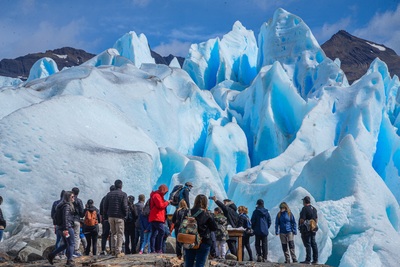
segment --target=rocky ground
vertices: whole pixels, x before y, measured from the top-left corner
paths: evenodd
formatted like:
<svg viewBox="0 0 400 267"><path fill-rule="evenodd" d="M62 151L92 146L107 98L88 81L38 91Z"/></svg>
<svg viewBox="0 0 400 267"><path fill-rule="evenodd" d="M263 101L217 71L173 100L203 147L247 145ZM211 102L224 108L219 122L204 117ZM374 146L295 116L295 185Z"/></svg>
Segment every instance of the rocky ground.
<svg viewBox="0 0 400 267"><path fill-rule="evenodd" d="M95 257L91 256L84 256L74 259L77 267L83 266L94 267L110 267L119 266L123 267L140 266L147 266L184 267L184 261L180 260L173 254L142 254L144 255L135 254L133 255L129 255L119 258L108 256L99 256ZM218 267L235 266L274 267L282 266L287 267L298 267L309 266L311 265L295 264L271 263L245 262L240 262L229 260L209 260L208 266ZM49 267L53 266L58 267L64 267L66 260L55 260L54 265L50 265L47 260L40 260L28 263L22 263L14 262L5 255L0 255L3 259L0 265L2 267L6 267L10 266L17 267ZM328 266L326 265L317 265L320 266Z"/></svg>

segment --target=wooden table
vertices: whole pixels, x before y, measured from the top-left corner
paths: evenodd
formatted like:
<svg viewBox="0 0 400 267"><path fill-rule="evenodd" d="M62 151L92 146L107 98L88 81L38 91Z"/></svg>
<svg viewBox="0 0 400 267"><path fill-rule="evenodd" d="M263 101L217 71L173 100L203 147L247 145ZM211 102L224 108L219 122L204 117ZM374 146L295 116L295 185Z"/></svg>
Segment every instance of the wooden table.
<svg viewBox="0 0 400 267"><path fill-rule="evenodd" d="M236 237L238 238L237 251L237 260L239 261L243 261L242 254L243 254L242 247L242 239L244 232L244 230L236 229L228 229L229 238L230 237Z"/></svg>

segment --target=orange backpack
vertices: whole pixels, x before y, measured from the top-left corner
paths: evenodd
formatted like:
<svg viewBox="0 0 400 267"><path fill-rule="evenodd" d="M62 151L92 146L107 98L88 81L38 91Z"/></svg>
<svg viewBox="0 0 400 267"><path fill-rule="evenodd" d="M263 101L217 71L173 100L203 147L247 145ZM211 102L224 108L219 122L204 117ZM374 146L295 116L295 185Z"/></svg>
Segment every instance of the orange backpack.
<svg viewBox="0 0 400 267"><path fill-rule="evenodd" d="M96 210L92 211L87 210L85 213L84 224L87 226L94 226L98 224L97 215L97 214Z"/></svg>

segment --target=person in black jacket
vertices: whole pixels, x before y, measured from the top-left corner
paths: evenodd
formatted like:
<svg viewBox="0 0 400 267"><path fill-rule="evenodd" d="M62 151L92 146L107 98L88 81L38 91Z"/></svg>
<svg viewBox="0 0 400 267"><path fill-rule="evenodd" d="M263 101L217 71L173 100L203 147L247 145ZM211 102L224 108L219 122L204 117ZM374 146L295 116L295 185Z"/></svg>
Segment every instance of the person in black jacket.
<svg viewBox="0 0 400 267"><path fill-rule="evenodd" d="M185 267L193 267L196 260L196 267L203 267L205 264L209 254L212 243L211 236L211 231L216 231L218 227L211 213L207 209L208 204L208 200L206 196L202 194L196 196L193 207L190 211L192 215L196 214L200 209L201 211L196 217L197 224L198 228L198 232L201 238L201 243L199 249L185 249Z"/></svg>
<svg viewBox="0 0 400 267"><path fill-rule="evenodd" d="M137 213L138 219L136 220L135 227L135 231L134 246L135 250L131 253L136 253L136 249L139 241L140 239L139 250L142 245L144 238L144 231L141 226L140 217L141 214L143 210L145 202L145 196L144 194L140 194L138 197L138 201L135 205L135 206Z"/></svg>
<svg viewBox="0 0 400 267"><path fill-rule="evenodd" d="M75 243L74 256L78 257L82 255L79 251L80 243L80 236L81 220L84 216L84 206L82 200L78 198L79 192L80 192L79 188L75 187L70 190L74 193L75 199L73 203L74 207L74 217L73 215L74 223Z"/></svg>
<svg viewBox="0 0 400 267"><path fill-rule="evenodd" d="M111 254L120 257L124 256L124 253L122 253L122 248L124 233L124 221L128 214L128 205L127 194L122 191L122 181L117 179L114 183L116 189L108 193L104 203L104 211L108 218L110 224L111 236Z"/></svg>
<svg viewBox="0 0 400 267"><path fill-rule="evenodd" d="M179 194L179 204L182 199L186 202L188 209L190 209L190 203L189 196L190 192L193 187L193 184L190 182L186 182L183 187Z"/></svg>
<svg viewBox="0 0 400 267"><path fill-rule="evenodd" d="M271 218L268 210L264 208L264 201L261 199L257 199L257 206L253 213L251 218L252 228L254 230L255 238L255 246L258 257L257 258L257 262L267 262L268 248L268 236L269 232L268 230L271 225Z"/></svg>
<svg viewBox="0 0 400 267"><path fill-rule="evenodd" d="M111 238L109 238L110 234L110 225L109 223L107 214L105 214L104 207L105 200L107 196L107 195L103 197L100 203L100 211L102 227L101 244L101 251L100 255L106 255L106 246L107 238L109 241L109 246L111 250ZM115 190L115 186L111 184L110 188L110 192L114 190Z"/></svg>
<svg viewBox="0 0 400 267"><path fill-rule="evenodd" d="M136 208L134 204L134 200L135 200L134 196L130 195L129 197L128 195L128 213L127 217L125 221L124 231L125 239L125 254L132 254L136 251L134 242L135 236L136 221L138 217Z"/></svg>
<svg viewBox="0 0 400 267"><path fill-rule="evenodd" d="M300 263L310 264L311 258L311 249L313 258L312 264L318 264L318 248L315 240L316 232L308 231L304 229L303 225L306 220L314 219L317 224L318 220L317 210L310 204L311 202L310 198L311 197L307 196L302 199L303 201L303 207L300 213L299 220L299 224L301 231L301 237L304 245L306 249L306 260Z"/></svg>
<svg viewBox="0 0 400 267"><path fill-rule="evenodd" d="M87 202L84 212L85 216L83 231L87 241L87 245L85 249L85 255L89 255L91 246L92 246L92 250L93 256L97 256L97 245L98 235L99 229L98 222L100 222L100 213L98 209L94 206L94 201L90 198ZM92 223L87 220L86 216L91 215L89 214L95 215L97 220ZM88 225L88 223L93 224L95 225ZM92 213L96 212L96 214Z"/></svg>
<svg viewBox="0 0 400 267"><path fill-rule="evenodd" d="M239 206L238 209L240 221L241 226L245 229L253 228L252 227L250 219L247 214L248 214L248 208L244 206ZM253 257L252 250L250 244L250 235L245 231L243 235L242 250L243 256L242 254L242 259L244 259L244 254L245 248L246 248L249 255L249 261L253 261Z"/></svg>
<svg viewBox="0 0 400 267"><path fill-rule="evenodd" d="M2 239L4 230L6 227L6 221L3 216L3 214L1 208L0 209L0 242ZM3 202L3 198L4 197L0 196L0 206Z"/></svg>
<svg viewBox="0 0 400 267"><path fill-rule="evenodd" d="M60 199L53 202L51 211L51 215L54 227L54 229L56 236L56 241L55 246L56 248L59 247L61 239L62 239L62 235L58 234L59 233L57 230L56 220L55 216L56 212L56 208L60 202L61 203L63 201L63 197L65 192L65 190L62 190L60 194Z"/></svg>
<svg viewBox="0 0 400 267"><path fill-rule="evenodd" d="M72 191L66 191L64 194L64 198L62 202L60 202L56 209L56 220L57 230L62 237L63 241L62 245L61 245L50 253L49 253L47 258L49 263L53 265L53 261L56 255L60 252L66 249L67 262L66 266L74 267L75 266L74 262L72 258L74 251L75 240L74 235L74 228L73 230L74 222L73 216L74 214L74 207L73 202L75 197Z"/></svg>
<svg viewBox="0 0 400 267"><path fill-rule="evenodd" d="M221 208L223 212L225 217L227 218L228 224L229 226L230 224L232 228L238 228L242 225L240 225L239 215L237 212L237 206L229 199L225 199L224 198L223 203L215 198L217 197L215 196L211 197L210 197L217 205L217 206ZM236 239L235 238L231 238L227 240L227 242L228 246L231 253L237 257Z"/></svg>
<svg viewBox="0 0 400 267"><path fill-rule="evenodd" d="M175 236L177 236L179 228L184 218L184 217L187 213L188 207L185 200L184 199L179 202L179 207L175 211L172 218L172 223L174 224ZM182 257L182 244L176 240L176 254L179 259L183 258Z"/></svg>

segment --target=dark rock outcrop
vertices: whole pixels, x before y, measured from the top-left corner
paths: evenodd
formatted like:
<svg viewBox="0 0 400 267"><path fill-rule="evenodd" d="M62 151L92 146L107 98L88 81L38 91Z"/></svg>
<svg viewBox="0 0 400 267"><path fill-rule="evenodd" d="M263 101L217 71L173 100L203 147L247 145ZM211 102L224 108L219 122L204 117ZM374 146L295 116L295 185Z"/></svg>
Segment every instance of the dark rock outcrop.
<svg viewBox="0 0 400 267"><path fill-rule="evenodd" d="M341 61L341 68L345 73L350 83L352 83L365 74L371 63L374 59L378 57L388 65L389 72L393 76L394 74L400 77L400 57L395 52L395 51L381 44L379 44L356 37L342 30L335 34L326 42L321 47L327 56L333 60L338 57Z"/></svg>
<svg viewBox="0 0 400 267"><path fill-rule="evenodd" d="M77 49L69 47L65 47L59 49L49 50L44 53L43 52L30 54L13 59L2 59L0 62L0 76L10 77L15 78L19 78L23 80L27 80L31 68L36 61L44 57L48 57L53 59L57 64L59 70L61 70L65 67L70 67L77 66L85 62L95 56L95 54L92 54L80 49ZM151 51L151 55L155 60L157 64L162 64L169 65L175 56L171 55L164 57L153 51ZM181 57L177 57L179 63L183 67L184 58Z"/></svg>
<svg viewBox="0 0 400 267"><path fill-rule="evenodd" d="M30 54L13 59L4 59L0 61L0 76L3 76L15 78L20 78L24 80L28 78L30 70L34 63L38 60L44 57L48 57L53 59L57 64L59 70L61 70L65 67L70 67L79 65L95 56L94 54L88 53L83 50L69 47L66 47L58 49L52 50L48 50L44 53L38 53Z"/></svg>

